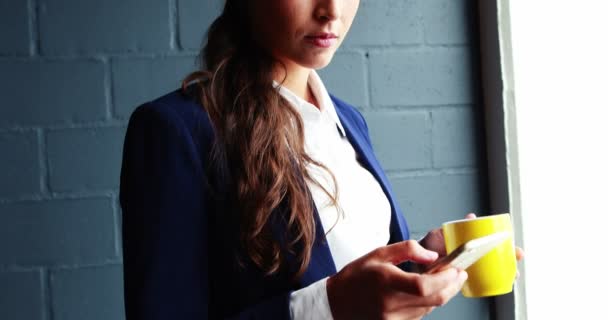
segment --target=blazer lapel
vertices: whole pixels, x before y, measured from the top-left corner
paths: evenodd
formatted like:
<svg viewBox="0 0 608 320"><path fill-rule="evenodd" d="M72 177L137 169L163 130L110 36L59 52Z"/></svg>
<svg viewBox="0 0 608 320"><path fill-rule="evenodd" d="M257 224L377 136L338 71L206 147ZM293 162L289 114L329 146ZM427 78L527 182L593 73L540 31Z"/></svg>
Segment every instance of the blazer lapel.
<svg viewBox="0 0 608 320"><path fill-rule="evenodd" d="M347 109L332 98L338 116L344 128L346 136L349 141L357 153L360 163L373 175L380 185L391 205L391 211L390 236L389 243L399 242L409 238L409 232L404 217L397 204L394 196L389 185L388 180L375 157L361 130L354 121L352 111L350 115ZM318 212L315 207L314 215L316 226L316 238L312 248L310 264L300 279L301 286L304 287L333 274L337 272L329 247L325 238L325 231L322 225Z"/></svg>
<svg viewBox="0 0 608 320"><path fill-rule="evenodd" d="M362 129L359 129L353 118L354 115L351 111L349 115L348 110L332 97L339 118L345 131L346 136L358 155L360 163L373 175L380 185L390 203L391 208L390 238L389 243L393 243L409 239L409 231L402 213L398 206L394 195L389 185L389 181L373 153L373 151L363 135Z"/></svg>
<svg viewBox="0 0 608 320"><path fill-rule="evenodd" d="M317 210L315 207L314 214L316 229L316 238L312 248L310 263L307 269L302 276L300 280L301 287L304 287L328 276L335 274L337 271L325 236L325 232Z"/></svg>

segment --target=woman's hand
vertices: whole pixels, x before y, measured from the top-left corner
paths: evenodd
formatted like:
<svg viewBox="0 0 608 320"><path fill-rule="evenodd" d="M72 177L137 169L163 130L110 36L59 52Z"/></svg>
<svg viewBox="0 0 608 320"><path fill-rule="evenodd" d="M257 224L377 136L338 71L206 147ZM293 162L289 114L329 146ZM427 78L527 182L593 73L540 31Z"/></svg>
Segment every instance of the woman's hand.
<svg viewBox="0 0 608 320"><path fill-rule="evenodd" d="M433 274L408 273L395 266L406 261L411 261L422 264L429 264L438 258L437 253L423 248L417 241L409 240L379 248L345 266L341 271L327 280L327 293L333 317L338 320L343 319L419 319L431 312L434 308L445 304L455 295L459 292L467 277L467 273L452 268Z"/></svg>
<svg viewBox="0 0 608 320"><path fill-rule="evenodd" d="M446 251L444 238L442 228L437 228L428 232L423 239L419 240L421 245L428 250L434 251L438 253L440 257L446 255ZM519 247L515 248L516 253L516 257L517 261L523 260L524 255L524 251ZM465 216L465 219L473 219L477 217L474 213L470 213Z"/></svg>
<svg viewBox="0 0 608 320"><path fill-rule="evenodd" d="M420 240L420 244L425 248L429 250L434 251L438 253L440 257L447 255L446 251L444 237L442 228L437 228L428 232L423 239ZM474 213L470 213L465 216L465 219L473 219L477 217Z"/></svg>

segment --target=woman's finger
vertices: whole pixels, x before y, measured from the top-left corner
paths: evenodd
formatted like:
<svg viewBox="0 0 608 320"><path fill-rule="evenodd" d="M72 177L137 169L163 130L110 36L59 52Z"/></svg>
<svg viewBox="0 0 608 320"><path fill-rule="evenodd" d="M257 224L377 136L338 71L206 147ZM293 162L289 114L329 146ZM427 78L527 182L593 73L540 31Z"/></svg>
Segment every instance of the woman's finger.
<svg viewBox="0 0 608 320"><path fill-rule="evenodd" d="M438 253L440 257L445 256L446 254L445 242L442 228L437 228L428 232L424 238L419 242L423 247L429 250L434 251Z"/></svg>
<svg viewBox="0 0 608 320"><path fill-rule="evenodd" d="M388 282L392 289L410 294L415 296L424 297L431 296L437 292L442 290L458 280L459 275L459 271L454 268L448 268L448 269L432 274L421 274L402 272L391 272L388 276Z"/></svg>
<svg viewBox="0 0 608 320"><path fill-rule="evenodd" d="M383 262L389 262L395 265L402 263L406 261L411 261L419 263L430 263L436 260L438 256L436 252L428 250L423 247L415 240L406 240L379 248L373 251L367 258L376 258Z"/></svg>
<svg viewBox="0 0 608 320"><path fill-rule="evenodd" d="M477 217L475 213L468 213L465 217L465 219L475 219Z"/></svg>
<svg viewBox="0 0 608 320"><path fill-rule="evenodd" d="M457 294L461 289L468 277L467 271L460 271L458 274L458 282L453 283L449 286L438 292L432 297L428 301L434 306L443 306Z"/></svg>
<svg viewBox="0 0 608 320"><path fill-rule="evenodd" d="M521 247L516 247L515 249L516 253L516 257L517 261L519 261L523 259L525 254L524 253L523 249L519 248Z"/></svg>
<svg viewBox="0 0 608 320"><path fill-rule="evenodd" d="M406 292L394 294L394 297L398 297L403 294L410 297L407 299L401 299L400 307L422 307L426 308L444 305L454 296L460 291L465 282L468 277L467 271L459 271L451 267L451 271L447 272L444 271L444 275L434 278L428 277L424 280L427 282L423 285L428 288L419 288L419 292Z"/></svg>

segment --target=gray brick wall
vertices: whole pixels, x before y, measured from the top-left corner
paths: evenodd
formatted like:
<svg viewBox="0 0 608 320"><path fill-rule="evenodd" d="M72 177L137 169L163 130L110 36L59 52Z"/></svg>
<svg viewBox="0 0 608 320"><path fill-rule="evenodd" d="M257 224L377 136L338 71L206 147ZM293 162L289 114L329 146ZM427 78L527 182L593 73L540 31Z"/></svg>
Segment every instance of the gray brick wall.
<svg viewBox="0 0 608 320"><path fill-rule="evenodd" d="M150 0L145 2L130 0L1 0L0 5L0 84L3 99L0 105L0 318L8 320L123 319L121 257L119 230L120 216L117 199L122 141L127 119L138 104L176 88L181 78L191 69L206 28L221 8L221 0ZM449 219L456 219L471 211L481 212L485 209L484 174L481 158L478 92L473 0L362 0L359 14L347 40L331 64L321 74L331 92L357 106L367 119L376 151L390 178L415 237ZM488 301L460 298L433 313L428 319L489 319Z"/></svg>

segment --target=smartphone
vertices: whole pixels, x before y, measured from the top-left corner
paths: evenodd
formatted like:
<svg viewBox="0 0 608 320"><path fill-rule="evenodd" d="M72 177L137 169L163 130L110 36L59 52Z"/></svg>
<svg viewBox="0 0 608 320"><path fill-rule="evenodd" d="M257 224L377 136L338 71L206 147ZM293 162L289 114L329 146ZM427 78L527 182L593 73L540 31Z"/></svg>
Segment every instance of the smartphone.
<svg viewBox="0 0 608 320"><path fill-rule="evenodd" d="M509 236L509 232L500 232L471 240L463 244L450 253L450 254L438 259L429 265L424 273L431 273L438 272L447 268L452 267L462 270L464 270L473 264L478 260L497 246L504 242Z"/></svg>

